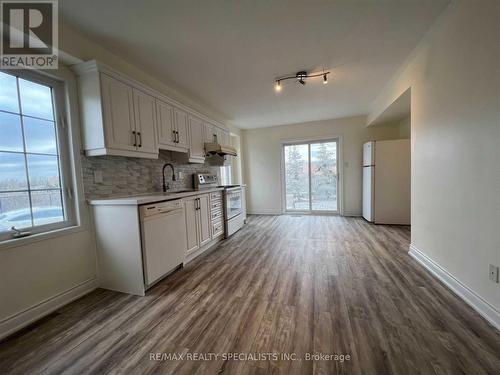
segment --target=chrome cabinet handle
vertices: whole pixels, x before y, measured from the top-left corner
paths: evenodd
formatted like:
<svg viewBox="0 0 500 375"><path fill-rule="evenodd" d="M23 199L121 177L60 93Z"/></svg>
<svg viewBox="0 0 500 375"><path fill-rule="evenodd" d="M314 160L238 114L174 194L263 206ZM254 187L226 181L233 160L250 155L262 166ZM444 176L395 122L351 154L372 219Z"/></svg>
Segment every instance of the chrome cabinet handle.
<svg viewBox="0 0 500 375"><path fill-rule="evenodd" d="M141 132L137 132L137 134L139 138L139 142L138 147L142 147L142 137Z"/></svg>
<svg viewBox="0 0 500 375"><path fill-rule="evenodd" d="M176 143L179 143L179 132L177 131L175 131L176 137Z"/></svg>
<svg viewBox="0 0 500 375"><path fill-rule="evenodd" d="M137 136L136 131L132 131L132 133L134 137L134 142L133 146L136 147L137 147Z"/></svg>
<svg viewBox="0 0 500 375"><path fill-rule="evenodd" d="M176 131L174 130L172 130L172 140L175 144L176 142Z"/></svg>

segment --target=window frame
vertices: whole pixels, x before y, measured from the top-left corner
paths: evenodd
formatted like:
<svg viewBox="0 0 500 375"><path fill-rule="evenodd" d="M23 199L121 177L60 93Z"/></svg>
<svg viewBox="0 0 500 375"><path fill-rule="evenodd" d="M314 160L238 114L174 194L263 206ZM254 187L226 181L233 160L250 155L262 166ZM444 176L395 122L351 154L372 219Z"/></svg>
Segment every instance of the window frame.
<svg viewBox="0 0 500 375"><path fill-rule="evenodd" d="M281 213L292 215L296 214L301 215L323 215L328 216L345 215L344 210L344 169L343 146L343 135L326 135L326 136L280 139L281 147L280 174L281 186ZM337 156L337 210L333 211L329 210L299 210L287 209L286 202L286 182L285 159L285 146L308 144L308 153L310 156L310 144L319 143L323 143L325 142L336 142L337 146L336 152ZM311 177L309 174L309 189L311 189ZM308 172L310 175L310 164L309 162ZM311 191L309 191L309 195L311 196Z"/></svg>
<svg viewBox="0 0 500 375"><path fill-rule="evenodd" d="M71 149L70 144L71 140L67 118L66 114L68 105L66 101L65 82L58 79L35 71L21 70L0 70L0 72L36 83L51 87L56 135L56 140L58 149L59 169L59 174L61 193L61 199L65 220L53 223L46 224L23 228L21 230L30 232L30 236L19 238L14 237L15 232L11 230L0 233L0 244L12 241L18 241L29 238L35 235L40 235L66 228L75 226L77 221L75 205L74 186ZM27 154L24 149L23 155ZM25 142L24 134L23 136L23 142Z"/></svg>

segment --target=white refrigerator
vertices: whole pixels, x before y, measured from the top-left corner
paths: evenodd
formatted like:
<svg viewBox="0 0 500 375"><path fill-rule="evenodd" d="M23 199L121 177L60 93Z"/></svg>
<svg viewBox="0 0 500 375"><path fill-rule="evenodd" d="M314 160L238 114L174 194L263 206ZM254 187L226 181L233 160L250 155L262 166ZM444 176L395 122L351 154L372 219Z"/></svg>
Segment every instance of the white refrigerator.
<svg viewBox="0 0 500 375"><path fill-rule="evenodd" d="M370 222L381 224L391 224L410 225L410 186L411 164L410 158L411 152L409 138L399 140L377 141L366 142L363 146L363 217Z"/></svg>

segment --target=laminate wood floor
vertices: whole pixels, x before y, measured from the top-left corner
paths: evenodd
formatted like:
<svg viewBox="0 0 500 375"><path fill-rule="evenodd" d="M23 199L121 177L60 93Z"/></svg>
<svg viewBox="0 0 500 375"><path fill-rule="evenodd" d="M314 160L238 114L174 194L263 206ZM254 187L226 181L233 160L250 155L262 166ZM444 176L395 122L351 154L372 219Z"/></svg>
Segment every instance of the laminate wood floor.
<svg viewBox="0 0 500 375"><path fill-rule="evenodd" d="M500 334L476 313L407 255L411 230L407 227L372 225L361 219L330 216L250 216L248 225L231 238L155 286L144 298L105 290L97 290L58 311L0 344L0 374L166 373L180 374L500 374ZM306 353L349 355L349 360L307 359ZM187 360L188 355L221 356L213 360ZM237 361L224 358L230 353L242 353ZM151 360L152 353L159 353L160 360ZM281 357L279 353L287 353L293 359ZM183 359L174 360L174 355L184 355Z"/></svg>

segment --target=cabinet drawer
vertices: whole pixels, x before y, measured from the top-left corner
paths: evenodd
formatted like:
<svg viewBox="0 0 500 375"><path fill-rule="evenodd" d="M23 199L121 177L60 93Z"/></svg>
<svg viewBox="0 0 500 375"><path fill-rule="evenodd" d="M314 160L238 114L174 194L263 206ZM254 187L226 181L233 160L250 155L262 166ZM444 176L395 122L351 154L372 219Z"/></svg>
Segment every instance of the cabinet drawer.
<svg viewBox="0 0 500 375"><path fill-rule="evenodd" d="M211 204L211 209L213 210L217 209L221 209L222 207L222 202L220 201L212 201Z"/></svg>
<svg viewBox="0 0 500 375"><path fill-rule="evenodd" d="M223 233L224 231L224 226L222 222L215 224L212 226L212 236L214 237L219 235Z"/></svg>
<svg viewBox="0 0 500 375"><path fill-rule="evenodd" d="M211 214L212 221L216 221L215 220L220 218L221 220L222 218L222 211L220 210L216 210L218 211L212 211Z"/></svg>
<svg viewBox="0 0 500 375"><path fill-rule="evenodd" d="M218 200L216 199L220 200L222 197L222 196L221 192L214 192L210 193L210 198L213 200Z"/></svg>

